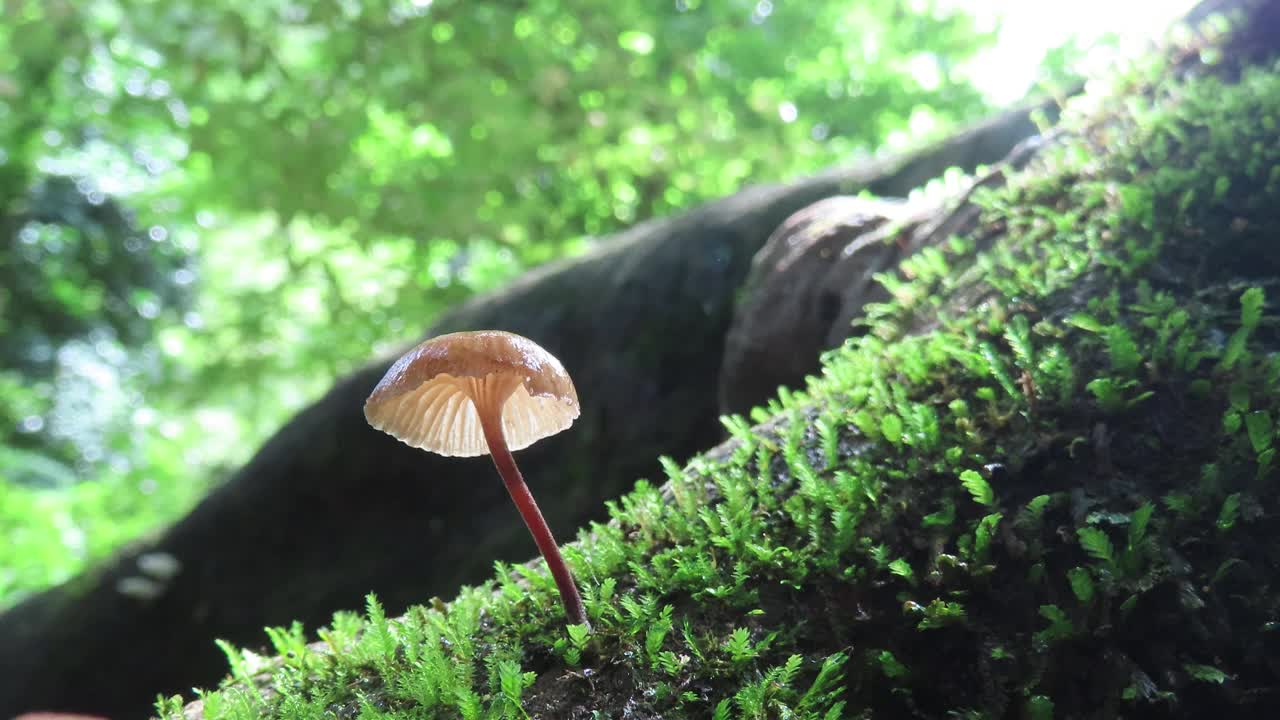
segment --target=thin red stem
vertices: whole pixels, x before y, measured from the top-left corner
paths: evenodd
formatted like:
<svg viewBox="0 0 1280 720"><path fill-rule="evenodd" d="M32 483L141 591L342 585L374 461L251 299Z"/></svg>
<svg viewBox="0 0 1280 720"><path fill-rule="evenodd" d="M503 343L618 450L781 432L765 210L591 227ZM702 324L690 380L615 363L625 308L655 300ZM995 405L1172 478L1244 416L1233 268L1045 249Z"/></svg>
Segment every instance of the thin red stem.
<svg viewBox="0 0 1280 720"><path fill-rule="evenodd" d="M493 419L489 414L481 413L481 425L495 465L509 493L547 564L559 590L566 614L571 623L584 625L590 628L585 609L574 579L559 550L552 533L525 482L508 447L500 421Z"/></svg>

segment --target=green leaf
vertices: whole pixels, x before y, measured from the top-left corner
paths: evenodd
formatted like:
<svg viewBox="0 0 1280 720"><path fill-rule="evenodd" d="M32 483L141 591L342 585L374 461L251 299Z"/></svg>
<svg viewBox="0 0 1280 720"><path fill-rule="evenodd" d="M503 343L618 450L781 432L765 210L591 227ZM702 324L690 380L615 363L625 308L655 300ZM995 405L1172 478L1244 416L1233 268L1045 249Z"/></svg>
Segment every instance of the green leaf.
<svg viewBox="0 0 1280 720"><path fill-rule="evenodd" d="M1104 337L1112 367L1116 370L1127 375L1133 374L1142 360L1142 357L1135 342L1125 327L1120 325L1111 325L1104 330Z"/></svg>
<svg viewBox="0 0 1280 720"><path fill-rule="evenodd" d="M1067 575L1073 592L1081 603L1086 605L1090 603L1094 596L1094 584L1091 576L1088 570L1079 566L1068 571Z"/></svg>
<svg viewBox="0 0 1280 720"><path fill-rule="evenodd" d="M1180 516L1187 517L1195 512L1195 502L1191 496L1185 493L1170 493L1162 497L1162 502L1171 510Z"/></svg>
<svg viewBox="0 0 1280 720"><path fill-rule="evenodd" d="M975 502L985 506L992 506L995 502L994 490L991 486L976 470L966 470L960 473L961 483L969 492Z"/></svg>
<svg viewBox="0 0 1280 720"><path fill-rule="evenodd" d="M645 647L646 655L651 659L656 658L660 651L663 643L672 626L671 614L673 607L669 605L665 605L660 616L647 629L645 635Z"/></svg>
<svg viewBox="0 0 1280 720"><path fill-rule="evenodd" d="M827 657L823 663L811 685L799 702L797 709L800 713L814 711L830 702L841 690L840 685L844 678L843 668L849 657L843 652L838 652Z"/></svg>
<svg viewBox="0 0 1280 720"><path fill-rule="evenodd" d="M882 650L877 653L876 658L879 664L881 670L887 677L895 679L904 677L909 673L908 668L900 662L892 652L888 650Z"/></svg>
<svg viewBox="0 0 1280 720"><path fill-rule="evenodd" d="M1010 375L1003 358L990 343L982 343L979 348L980 355L986 362L989 374L994 377L1009 396L1015 399L1022 399L1023 395L1019 388Z"/></svg>
<svg viewBox="0 0 1280 720"><path fill-rule="evenodd" d="M1003 517L1002 513L997 512L986 515L975 525L974 536L974 552L980 558L985 558L998 524Z"/></svg>
<svg viewBox="0 0 1280 720"><path fill-rule="evenodd" d="M1249 337L1260 321L1265 298L1262 288L1252 287L1242 293L1240 300L1241 308L1240 319L1241 325L1229 338L1219 363L1219 368L1223 370L1232 370L1235 365L1245 354Z"/></svg>
<svg viewBox="0 0 1280 720"><path fill-rule="evenodd" d="M1068 638L1076 632L1074 626L1066 614L1057 606L1052 604L1040 605L1039 614L1049 622L1048 627L1035 633L1035 638L1040 642L1052 644L1051 643Z"/></svg>
<svg viewBox="0 0 1280 720"><path fill-rule="evenodd" d="M942 502L943 507L937 511L924 516L921 523L925 527L948 527L954 522L956 515L956 510L955 503L949 498L944 498Z"/></svg>
<svg viewBox="0 0 1280 720"><path fill-rule="evenodd" d="M510 708L518 710L524 715L521 704L523 692L536 678L536 673L523 673L519 663L503 658L496 663L497 672L499 677L499 687Z"/></svg>
<svg viewBox="0 0 1280 720"><path fill-rule="evenodd" d="M736 628L725 642L723 646L735 664L742 664L757 657L758 653L751 643L749 630L745 628Z"/></svg>
<svg viewBox="0 0 1280 720"><path fill-rule="evenodd" d="M1201 664L1185 664L1183 667L1193 679L1203 682L1215 684L1221 684L1225 682L1229 676L1221 670L1213 666Z"/></svg>
<svg viewBox="0 0 1280 720"><path fill-rule="evenodd" d="M1092 316L1086 313L1080 312L1073 315L1068 319L1068 323L1074 326L1087 331L1095 333L1101 333L1104 327L1102 323Z"/></svg>
<svg viewBox="0 0 1280 720"><path fill-rule="evenodd" d="M1125 391L1136 385L1136 381L1131 380L1123 382L1110 378L1097 378L1086 384L1086 389L1095 396L1101 408L1108 414L1117 414L1131 407L1132 403L1125 396Z"/></svg>
<svg viewBox="0 0 1280 720"><path fill-rule="evenodd" d="M1259 454L1271 448L1274 438L1274 425L1270 414L1266 409L1252 412L1245 416L1245 425L1250 441L1255 453Z"/></svg>
<svg viewBox="0 0 1280 720"><path fill-rule="evenodd" d="M566 627L570 640L574 647L581 649L585 648L590 634L588 627L582 624L569 624Z"/></svg>
<svg viewBox="0 0 1280 720"><path fill-rule="evenodd" d="M1077 530L1078 539L1082 547L1088 555L1108 565L1114 565L1115 559L1115 552L1113 544L1105 532L1095 527L1082 527Z"/></svg>
<svg viewBox="0 0 1280 720"><path fill-rule="evenodd" d="M1232 493L1225 498L1222 505L1215 525L1222 531L1230 530L1235 524L1239 516L1240 508L1240 493Z"/></svg>
<svg viewBox="0 0 1280 720"><path fill-rule="evenodd" d="M1128 547L1132 549L1137 547L1145 537L1149 521L1154 510L1154 506L1152 502L1148 501L1131 514L1128 535Z"/></svg>
<svg viewBox="0 0 1280 720"><path fill-rule="evenodd" d="M1245 354L1249 333L1245 328L1240 328L1231 335L1224 350L1218 366L1222 371L1229 371L1233 369L1236 364Z"/></svg>
<svg viewBox="0 0 1280 720"><path fill-rule="evenodd" d="M960 602L946 601L934 598L924 609L925 617L917 624L917 628L921 630L935 629L963 623L966 618L966 610Z"/></svg>
<svg viewBox="0 0 1280 720"><path fill-rule="evenodd" d="M1037 370L1033 345L1031 339L1029 322L1024 315L1019 314L1011 318L1005 332L1005 339L1013 353L1019 368L1028 371Z"/></svg>
<svg viewBox="0 0 1280 720"><path fill-rule="evenodd" d="M1263 480L1269 472L1276 453L1276 448L1269 448L1258 454L1257 461L1257 467L1256 476L1259 481Z"/></svg>
<svg viewBox="0 0 1280 720"><path fill-rule="evenodd" d="M882 434L887 440L896 445L901 444L902 440L902 435L904 427L902 419L897 415L892 413L888 413L880 420L880 429Z"/></svg>
<svg viewBox="0 0 1280 720"><path fill-rule="evenodd" d="M1265 301L1264 291L1259 287L1248 288L1240 297L1241 311L1240 319L1242 328L1250 332L1255 329L1261 319L1262 311Z"/></svg>
<svg viewBox="0 0 1280 720"><path fill-rule="evenodd" d="M914 572L910 564L903 558L898 558L889 563L888 568L891 573L905 579L913 585L916 583L915 579Z"/></svg>
<svg viewBox="0 0 1280 720"><path fill-rule="evenodd" d="M1039 527L1042 523L1044 511L1052 498L1048 495L1042 494L1033 498L1028 503L1024 511L1019 519L1021 523L1031 527Z"/></svg>

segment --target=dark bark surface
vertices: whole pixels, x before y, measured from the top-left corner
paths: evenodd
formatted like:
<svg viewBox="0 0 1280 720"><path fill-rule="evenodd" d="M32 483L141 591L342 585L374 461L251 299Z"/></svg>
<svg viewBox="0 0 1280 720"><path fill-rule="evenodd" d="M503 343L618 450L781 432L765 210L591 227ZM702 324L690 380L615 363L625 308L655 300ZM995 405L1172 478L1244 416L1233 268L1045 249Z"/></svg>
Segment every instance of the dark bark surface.
<svg viewBox="0 0 1280 720"><path fill-rule="evenodd" d="M866 330L854 320L864 316L864 306L890 300L889 290L876 279L880 274L894 271L903 260L922 249L945 242L950 236L974 229L980 216L977 206L964 202L950 210L924 199L916 202L842 195L826 198L793 214L778 227L755 256L728 331L719 381L722 413L745 413L774 396L780 386L797 384L799 379L819 371L821 352L840 346L845 340ZM1043 143L1036 135L1014 148L1003 160L975 182L975 188L999 183L1007 169L1023 166Z"/></svg>
<svg viewBox="0 0 1280 720"><path fill-rule="evenodd" d="M62 586L29 599L0 617L0 718L37 708L89 712L120 718L145 717L156 695L213 685L226 669L215 637L250 646L261 642L263 627L298 620L313 628L328 621L334 610L361 607L365 593L375 591L391 613L487 576L495 559L522 561L535 551L488 458L446 459L410 448L366 426L362 401L390 363L388 358L349 376L281 429L232 479L171 528ZM507 329L531 337L559 357L575 379L584 411L574 428L520 453L521 467L559 539L570 540L576 527L603 515L602 501L627 490L637 477L656 477L660 453L684 458L719 439L717 388L734 301L754 255L784 218L818 199L865 189L879 195L902 195L948 167L992 163L1035 130L1024 107L918 153L782 185L753 188L677 217L651 221L606 241L587 256L535 271L504 291L469 303L444 316L431 332L481 328ZM167 556L177 561L172 569L155 560Z"/></svg>
<svg viewBox="0 0 1280 720"><path fill-rule="evenodd" d="M896 266L910 249L893 242L885 242L877 231L889 229L910 213L905 203L851 196L838 196L822 200L790 216L771 236L756 255L727 336L724 361L719 381L722 412L742 414L771 397L779 387L818 369L820 351L833 346L828 336L848 299L860 308L867 303L884 301L888 296L883 287L874 282L874 275Z"/></svg>

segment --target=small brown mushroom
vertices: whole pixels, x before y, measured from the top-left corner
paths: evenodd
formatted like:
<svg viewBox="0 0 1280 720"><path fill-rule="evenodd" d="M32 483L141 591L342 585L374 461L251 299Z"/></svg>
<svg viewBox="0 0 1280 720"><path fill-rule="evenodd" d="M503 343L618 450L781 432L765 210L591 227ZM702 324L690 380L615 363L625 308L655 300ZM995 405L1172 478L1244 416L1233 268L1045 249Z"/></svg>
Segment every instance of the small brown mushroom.
<svg viewBox="0 0 1280 720"><path fill-rule="evenodd" d="M556 582L570 623L589 625L577 587L552 534L510 453L569 427L579 414L578 398L571 380L558 360L531 340L506 331L457 332L429 339L402 356L387 372L364 404L368 423L409 445L447 456L490 455Z"/></svg>

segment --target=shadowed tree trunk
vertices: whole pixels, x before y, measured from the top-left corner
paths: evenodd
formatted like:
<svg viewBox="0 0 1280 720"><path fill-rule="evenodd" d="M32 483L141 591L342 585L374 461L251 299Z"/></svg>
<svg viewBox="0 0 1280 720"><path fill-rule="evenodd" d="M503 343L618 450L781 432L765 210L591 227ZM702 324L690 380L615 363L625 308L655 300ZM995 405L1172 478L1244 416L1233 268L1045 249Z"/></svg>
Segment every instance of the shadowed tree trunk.
<svg viewBox="0 0 1280 720"><path fill-rule="evenodd" d="M409 448L366 426L362 401L389 364L382 360L342 380L326 396L291 420L230 481L154 541L142 543L62 586L30 598L0 617L0 718L35 709L76 710L125 718L145 716L156 695L214 683L226 667L213 639L256 644L264 626L298 620L315 627L338 609L359 607L366 592L375 591L392 613L486 576L495 560L523 561L535 551L487 458L447 459ZM678 217L650 221L603 242L589 255L534 271L507 289L468 303L442 317L431 333L476 328L506 329L531 337L559 357L574 377L582 400L582 416L572 429L521 453L520 461L551 525L561 539L571 539L575 528L602 515L602 501L628 489L637 477L655 476L659 454L684 457L718 440L717 380L735 296L753 256L776 226L796 210L827 196L866 189L878 195L902 195L948 167L992 163L1035 130L1022 107L917 153L837 171L790 184L752 188Z"/></svg>
<svg viewBox="0 0 1280 720"><path fill-rule="evenodd" d="M579 545L599 583L615 581L622 597L596 603L603 630L588 663L562 657L526 603L501 590L465 595L442 615L410 616L404 649L445 645L436 621L476 639L426 670L391 648L365 649L291 691L345 708L355 697L408 712L456 702L398 685L404 678L487 691L495 709L511 701L496 685L451 675L454 662L466 667L514 653L533 681L519 702L533 717L707 716L713 707L760 717L842 686L809 714L846 700L845 713L891 717L1136 717L1277 716L1275 562L1274 432L1277 340L1270 297L1280 275L1276 237L1274 111L1280 101L1274 66L1238 76L1252 49L1275 57L1280 3L1254 3L1256 26L1224 47L1177 44L1161 79L1141 75L1129 96L1103 102L1092 120L1052 136L1066 140L1063 157L1050 152L983 218L968 201L919 218L884 238L908 249L960 236L943 270L912 263L921 281L895 295L901 304L875 327L878 340L856 346L805 399L740 439L711 450L662 494L635 493L613 523ZM804 256L854 246L877 228L839 198L792 217L757 257L754 290L804 308L808 290L829 275L861 270ZM619 611L628 598L665 603L666 628L686 626L667 667L654 659L644 617ZM739 636L771 646L733 670L710 650L734 646ZM807 683L824 656L843 667L820 693ZM827 343L840 328L842 307L804 336ZM857 229L830 242L804 233L824 221ZM1154 153L1153 128L1179 138ZM338 639L318 652L345 654L354 642ZM297 658L274 678L296 678ZM736 442L750 442L759 452L735 452ZM655 688L690 688L689 698Z"/></svg>
<svg viewBox="0 0 1280 720"><path fill-rule="evenodd" d="M29 599L0 617L0 717L35 709L80 710L124 718L144 716L155 695L215 683L225 667L212 639L257 644L263 626L299 620L312 627L327 621L335 609L358 607L365 592L377 592L391 613L486 576L494 559L522 560L534 549L487 458L445 459L409 448L367 426L360 411L364 398L388 365L382 361L347 378L285 426L227 483L166 532L58 588ZM562 359L578 386L584 412L575 427L522 453L521 464L552 526L564 540L584 521L600 515L601 501L627 489L636 477L656 475L658 454L686 457L719 439L717 390L734 303L754 256L774 229L796 211L820 199L866 189L877 195L900 196L948 167L994 162L1034 130L1024 108L920 153L788 184L754 188L674 218L650 221L605 242L587 256L536 271L503 292L475 300L444 316L432 332L485 327L510 330L531 337ZM1260 45L1274 44L1276 2L1253 31Z"/></svg>

